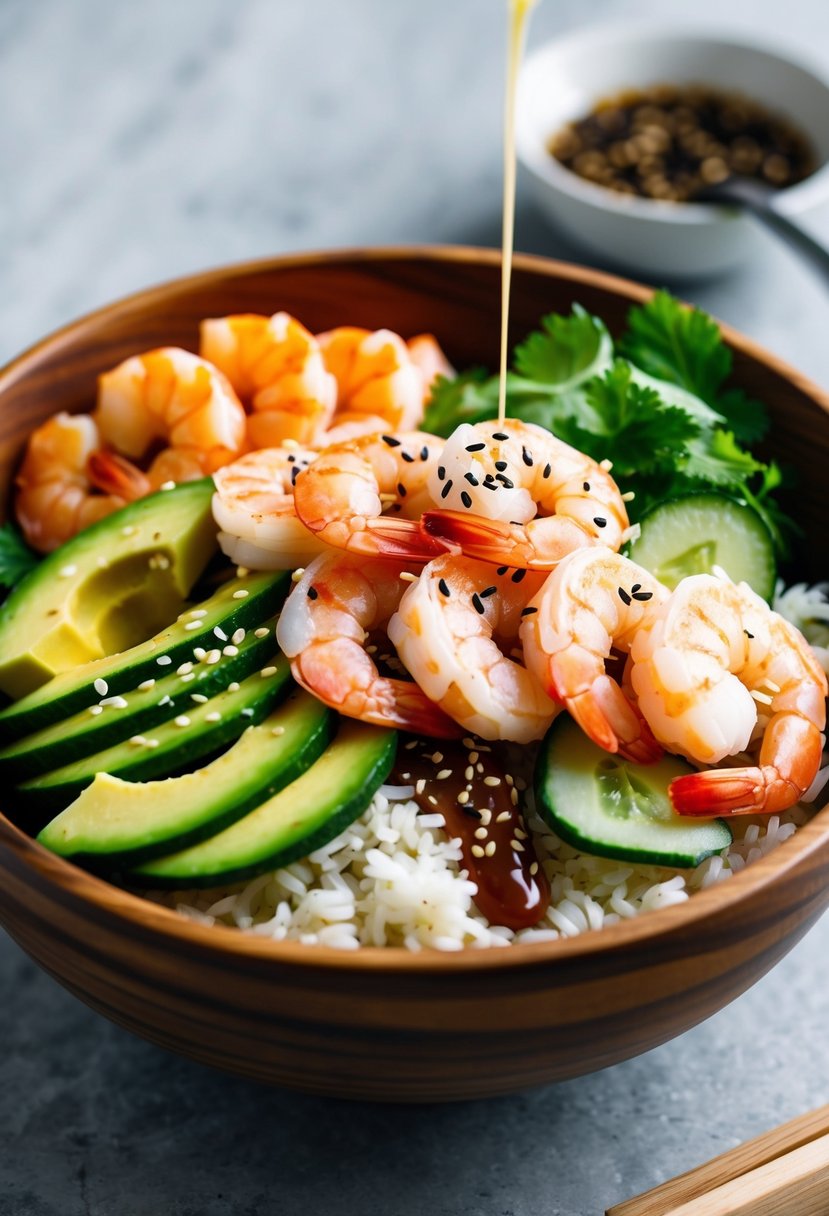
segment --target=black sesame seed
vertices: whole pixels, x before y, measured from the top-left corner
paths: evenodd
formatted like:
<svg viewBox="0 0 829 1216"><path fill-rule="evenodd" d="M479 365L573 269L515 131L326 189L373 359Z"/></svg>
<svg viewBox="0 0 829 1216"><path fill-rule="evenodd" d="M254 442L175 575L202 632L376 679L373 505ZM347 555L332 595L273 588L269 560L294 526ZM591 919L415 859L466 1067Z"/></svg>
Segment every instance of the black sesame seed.
<svg viewBox="0 0 829 1216"><path fill-rule="evenodd" d="M287 462L290 463L294 463L296 460L296 456L290 453L287 457Z"/></svg>
<svg viewBox="0 0 829 1216"><path fill-rule="evenodd" d="M389 446L394 448L401 446L401 441L392 436L388 435L382 435L381 437L383 442Z"/></svg>
<svg viewBox="0 0 829 1216"><path fill-rule="evenodd" d="M485 479L483 483L483 487L492 490L496 490L500 487L492 480Z"/></svg>
<svg viewBox="0 0 829 1216"><path fill-rule="evenodd" d="M444 578L440 578L438 583L438 587L441 593L446 597L450 597L450 590Z"/></svg>
<svg viewBox="0 0 829 1216"><path fill-rule="evenodd" d="M439 480L443 481L446 475L446 470L444 466L438 466L437 472Z"/></svg>
<svg viewBox="0 0 829 1216"><path fill-rule="evenodd" d="M401 481L397 485L397 491L400 497L405 497L407 492L405 486Z"/></svg>
<svg viewBox="0 0 829 1216"><path fill-rule="evenodd" d="M599 528L604 528L607 524L606 518L596 516L593 520L594 524Z"/></svg>
<svg viewBox="0 0 829 1216"><path fill-rule="evenodd" d="M745 636L751 640L753 640L755 635L754 635L747 630L744 629L744 632Z"/></svg>
<svg viewBox="0 0 829 1216"><path fill-rule="evenodd" d="M300 471L296 466L291 469L291 485L295 486L296 479Z"/></svg>
<svg viewBox="0 0 829 1216"><path fill-rule="evenodd" d="M496 479L501 483L503 487L509 489L514 487L514 482L501 473L496 474Z"/></svg>
<svg viewBox="0 0 829 1216"><path fill-rule="evenodd" d="M467 472L464 476L466 481L470 484L476 487L479 485L479 481L471 472Z"/></svg>
<svg viewBox="0 0 829 1216"><path fill-rule="evenodd" d="M520 583L525 577L527 573L527 569L519 569L515 571L511 577L511 581L516 584Z"/></svg>
<svg viewBox="0 0 829 1216"><path fill-rule="evenodd" d="M551 475L551 464L547 463L543 470L542 476L546 479Z"/></svg>
<svg viewBox="0 0 829 1216"><path fill-rule="evenodd" d="M493 433L492 438L494 440L501 441L505 441L509 440L510 436L504 433Z"/></svg>
<svg viewBox="0 0 829 1216"><path fill-rule="evenodd" d="M440 498L445 499L451 490L453 483L451 479L446 482L441 492Z"/></svg>
<svg viewBox="0 0 829 1216"><path fill-rule="evenodd" d="M461 499L462 503L467 509L471 508L472 504L472 498L464 489L461 493Z"/></svg>
<svg viewBox="0 0 829 1216"><path fill-rule="evenodd" d="M500 576L506 574L509 568L508 566L502 566L498 567L496 573Z"/></svg>
<svg viewBox="0 0 829 1216"><path fill-rule="evenodd" d="M617 589L619 597L626 606L629 606L631 603L631 598L629 594L622 587L618 587Z"/></svg>
<svg viewBox="0 0 829 1216"><path fill-rule="evenodd" d="M308 598L313 601L318 598L318 593L317 589L312 586L308 588L307 595Z"/></svg>
<svg viewBox="0 0 829 1216"><path fill-rule="evenodd" d="M589 482L585 481L583 484L583 489L584 491L589 493L591 488Z"/></svg>
<svg viewBox="0 0 829 1216"><path fill-rule="evenodd" d="M410 463L414 462L415 457L410 454L406 452L402 452L401 457L405 462Z"/></svg>
<svg viewBox="0 0 829 1216"><path fill-rule="evenodd" d="M483 604L477 593L473 593L471 598L473 606L479 614L484 614L485 609Z"/></svg>
<svg viewBox="0 0 829 1216"><path fill-rule="evenodd" d="M641 583L634 583L631 588L631 592L634 593L640 590L641 588Z"/></svg>
<svg viewBox="0 0 829 1216"><path fill-rule="evenodd" d="M474 444L466 446L465 450L471 453L479 451L484 450L486 444L482 442L480 443Z"/></svg>
<svg viewBox="0 0 829 1216"><path fill-rule="evenodd" d="M467 803L462 806L463 813L472 818L479 821L483 818L482 813L473 807L470 807Z"/></svg>
<svg viewBox="0 0 829 1216"><path fill-rule="evenodd" d="M429 451L428 447L424 445L420 451L420 457L421 461L427 461L429 457Z"/></svg>
<svg viewBox="0 0 829 1216"><path fill-rule="evenodd" d="M528 451L526 447L522 447L522 457L524 464L528 467L533 467L533 460L532 456Z"/></svg>
<svg viewBox="0 0 829 1216"><path fill-rule="evenodd" d="M489 597L497 592L497 586L489 586L481 591L480 594L481 599Z"/></svg>
<svg viewBox="0 0 829 1216"><path fill-rule="evenodd" d="M640 591L633 594L633 599L638 601L643 602L647 601L651 599L653 594L652 592L644 592Z"/></svg>
<svg viewBox="0 0 829 1216"><path fill-rule="evenodd" d="M529 606L524 608L521 613L522 617L534 614L538 612L538 608Z"/></svg>
<svg viewBox="0 0 829 1216"><path fill-rule="evenodd" d="M494 466L497 470L502 472L508 468L508 462L503 460L496 461Z"/></svg>

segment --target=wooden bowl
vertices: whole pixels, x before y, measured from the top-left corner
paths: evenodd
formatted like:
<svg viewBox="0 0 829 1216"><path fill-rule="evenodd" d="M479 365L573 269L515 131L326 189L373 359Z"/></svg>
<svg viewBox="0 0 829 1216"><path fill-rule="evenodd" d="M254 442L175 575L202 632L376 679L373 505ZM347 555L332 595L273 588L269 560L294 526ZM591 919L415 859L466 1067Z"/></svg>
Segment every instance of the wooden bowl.
<svg viewBox="0 0 829 1216"><path fill-rule="evenodd" d="M823 911L829 899L829 810L824 810L777 850L724 883L693 895L689 902L575 938L498 950L451 953L366 949L354 953L264 940L228 928L201 926L112 886L47 852L0 814L0 920L19 944L62 984L100 1012L158 1044L231 1072L320 1094L393 1101L440 1101L490 1096L595 1070L647 1050L692 1026L733 1000L781 958ZM6 485L29 428L59 409L89 409L98 372L135 352L169 342L195 347L199 318L233 312L289 310L316 332L343 323L396 329L405 335L432 329L457 365L497 362L499 308L499 257L478 250L401 250L286 258L218 270L148 290L86 317L42 342L0 373L0 471ZM825 471L829 466L829 400L808 382L735 332L725 331L735 356L735 380L772 407L774 454L799 469L800 512L817 562L825 551ZM648 298L645 288L591 271L524 256L515 261L512 339L523 336L545 312L580 302L618 332L630 304Z"/></svg>

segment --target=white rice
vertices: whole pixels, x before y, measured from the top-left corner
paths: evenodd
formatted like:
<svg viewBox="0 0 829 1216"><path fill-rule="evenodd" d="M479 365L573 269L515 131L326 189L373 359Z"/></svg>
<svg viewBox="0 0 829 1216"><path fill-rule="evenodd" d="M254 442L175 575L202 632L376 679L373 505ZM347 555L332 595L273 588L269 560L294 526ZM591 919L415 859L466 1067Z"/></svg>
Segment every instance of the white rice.
<svg viewBox="0 0 829 1216"><path fill-rule="evenodd" d="M686 901L693 892L724 880L785 842L809 816L829 777L829 765L823 767L802 802L782 815L731 818L734 841L723 853L709 858L690 871L643 865L590 856L567 845L531 810L528 819L538 857L551 885L551 902L541 922L519 932L489 923L474 905L476 886L461 867L460 841L444 836L442 814L420 814L411 786L383 786L363 816L328 844L285 868L221 890L152 893L150 897L203 924L220 923L268 938L351 949L367 946L402 946L411 950L501 947L520 942L552 940L598 929L655 909ZM810 589L802 585L776 590L774 606L808 635L825 665L829 656L829 608L822 587Z"/></svg>

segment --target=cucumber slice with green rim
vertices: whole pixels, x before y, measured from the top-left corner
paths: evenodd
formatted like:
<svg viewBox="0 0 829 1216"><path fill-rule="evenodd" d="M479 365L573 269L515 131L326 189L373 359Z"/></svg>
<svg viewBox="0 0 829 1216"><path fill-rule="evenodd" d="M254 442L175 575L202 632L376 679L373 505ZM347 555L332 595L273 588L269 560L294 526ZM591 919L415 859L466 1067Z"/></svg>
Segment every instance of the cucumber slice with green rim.
<svg viewBox="0 0 829 1216"><path fill-rule="evenodd" d="M49 771L112 747L159 725L182 713L189 714L200 701L226 689L229 683L243 680L269 660L274 650L273 625L270 621L266 636L259 637L251 630L229 656L221 653L222 642L214 637L216 645L202 661L190 660L176 669L171 665L158 668L159 672L173 673L156 680L150 688L137 688L117 697L103 696L99 704L16 741L0 751L0 777L18 779Z"/></svg>
<svg viewBox="0 0 829 1216"><path fill-rule="evenodd" d="M230 827L195 846L148 863L130 871L126 877L130 885L157 887L208 887L249 878L290 863L328 842L363 813L394 763L397 732L341 718L337 736L316 763L291 784Z"/></svg>
<svg viewBox="0 0 829 1216"><path fill-rule="evenodd" d="M645 513L639 521L641 530L639 538L631 542L628 551L630 558L672 589L686 576L712 572L713 566L720 566L734 582L746 581L758 595L770 600L774 589L776 572L773 540L763 520L750 506L727 495L710 492L687 495L658 504Z"/></svg>
<svg viewBox="0 0 829 1216"><path fill-rule="evenodd" d="M669 755L653 765L635 765L597 747L566 714L559 715L541 745L536 765L535 786L537 809L561 839L586 853L640 863L682 868L692 868L707 857L721 852L732 842L732 831L722 819L683 819L672 809L667 788L674 778L695 771L681 759Z"/></svg>
<svg viewBox="0 0 829 1216"><path fill-rule="evenodd" d="M281 655L272 658L270 664L249 677L232 690L221 692L203 704L190 704L185 715L178 715L155 728L146 738L140 736L21 783L17 788L29 808L64 809L93 781L97 773L104 772L134 781L165 776L182 770L238 738L247 727L261 721L287 693L291 686L289 661Z"/></svg>
<svg viewBox="0 0 829 1216"><path fill-rule="evenodd" d="M56 722L99 701L102 695L93 687L96 679L105 679L109 695L119 695L134 688L145 679L162 676L167 669L193 659L194 648L199 646L206 650L225 642L214 632L218 627L229 639L237 629L257 626L280 608L291 585L289 572L253 574L227 581L209 598L182 613L178 620L148 640L120 653L89 662L56 676L46 684L0 712L0 739L12 740Z"/></svg>
<svg viewBox="0 0 829 1216"><path fill-rule="evenodd" d="M315 698L295 688L285 702L259 725L249 727L232 746L206 766L180 776L152 782L127 782L106 773L97 774L91 786L39 833L38 840L54 852L100 869L124 867L198 843L244 816L296 778L322 754L333 733L336 716Z"/></svg>

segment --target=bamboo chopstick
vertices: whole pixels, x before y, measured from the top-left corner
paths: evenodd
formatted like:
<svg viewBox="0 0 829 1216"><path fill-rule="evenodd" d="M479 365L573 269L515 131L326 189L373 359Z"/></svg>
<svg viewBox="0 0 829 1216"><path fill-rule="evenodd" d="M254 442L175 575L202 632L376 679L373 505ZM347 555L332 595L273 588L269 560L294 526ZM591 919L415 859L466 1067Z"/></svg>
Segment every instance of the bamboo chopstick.
<svg viewBox="0 0 829 1216"><path fill-rule="evenodd" d="M605 1216L826 1216L829 1211L829 1106L824 1106L789 1122L641 1195L609 1208Z"/></svg>

